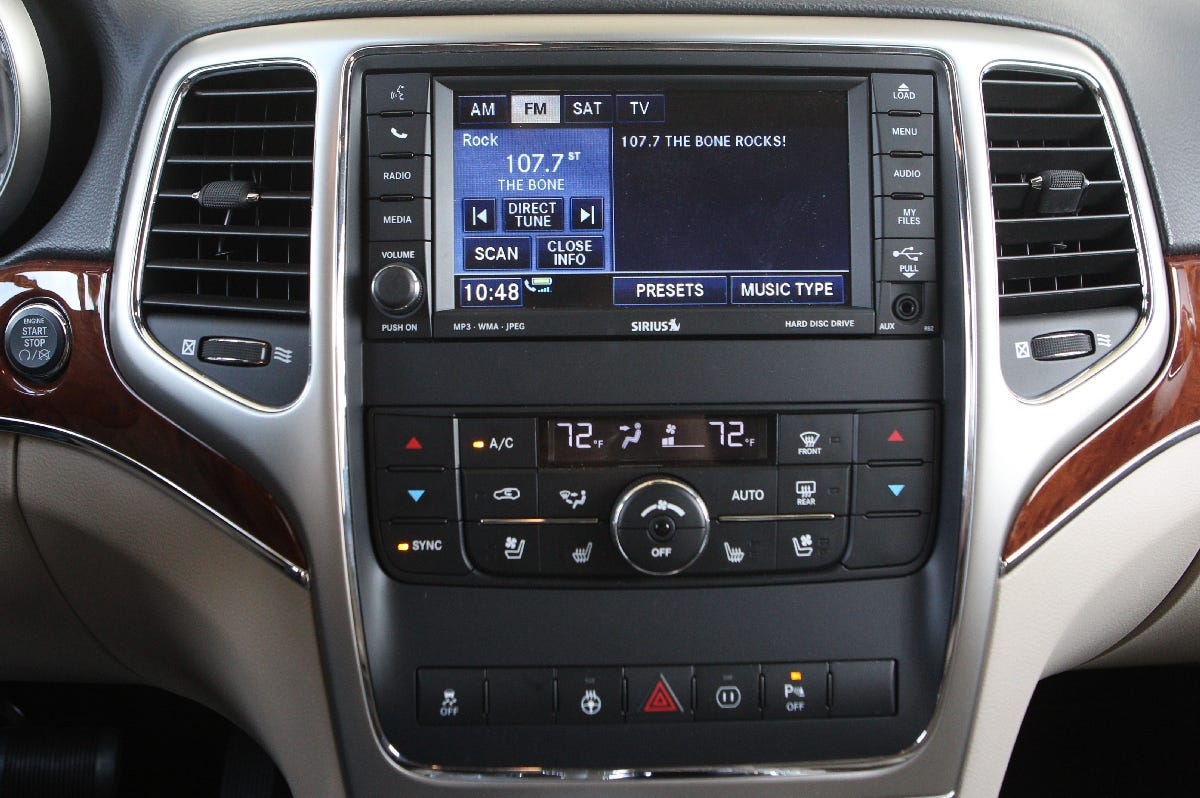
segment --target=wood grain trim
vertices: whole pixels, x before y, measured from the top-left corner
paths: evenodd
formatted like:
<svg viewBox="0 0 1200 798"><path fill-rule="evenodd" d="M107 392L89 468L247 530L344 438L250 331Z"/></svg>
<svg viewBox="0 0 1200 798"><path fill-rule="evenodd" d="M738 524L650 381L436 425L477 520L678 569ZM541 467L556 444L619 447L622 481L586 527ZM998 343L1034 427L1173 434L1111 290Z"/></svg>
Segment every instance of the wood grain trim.
<svg viewBox="0 0 1200 798"><path fill-rule="evenodd" d="M0 417L49 426L95 441L134 461L182 489L254 537L280 557L305 570L307 562L293 528L272 496L249 474L153 409L132 391L121 378L111 356L106 337L106 313L111 273L110 263L48 260L25 262L0 270L0 322L5 323L19 307L30 301L45 301L58 307L71 324L72 349L66 368L54 382L42 386L23 380L12 371L5 356L0 356Z"/></svg>
<svg viewBox="0 0 1200 798"><path fill-rule="evenodd" d="M1173 294L1173 330L1170 353L1166 365L1145 392L1074 449L1039 482L1017 515L1004 547L1004 560L1009 561L1138 457L1200 420L1200 332L1197 327L1197 311L1200 306L1200 256L1168 258Z"/></svg>

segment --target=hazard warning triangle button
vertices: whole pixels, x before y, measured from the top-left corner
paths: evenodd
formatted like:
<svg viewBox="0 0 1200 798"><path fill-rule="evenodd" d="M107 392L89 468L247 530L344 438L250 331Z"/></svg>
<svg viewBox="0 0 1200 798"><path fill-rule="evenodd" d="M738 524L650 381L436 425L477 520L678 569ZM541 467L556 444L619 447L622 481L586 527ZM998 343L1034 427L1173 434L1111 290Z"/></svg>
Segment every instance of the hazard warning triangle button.
<svg viewBox="0 0 1200 798"><path fill-rule="evenodd" d="M629 719L650 722L667 722L690 719L692 714L691 702L692 668L682 667L669 668L627 668L626 673L629 684Z"/></svg>

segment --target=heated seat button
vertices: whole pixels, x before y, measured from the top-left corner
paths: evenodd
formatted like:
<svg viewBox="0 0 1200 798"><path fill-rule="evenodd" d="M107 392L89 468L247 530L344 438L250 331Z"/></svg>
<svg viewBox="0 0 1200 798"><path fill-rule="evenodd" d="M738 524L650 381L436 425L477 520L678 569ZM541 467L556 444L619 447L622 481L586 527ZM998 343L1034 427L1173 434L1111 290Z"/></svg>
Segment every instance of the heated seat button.
<svg viewBox="0 0 1200 798"><path fill-rule="evenodd" d="M759 667L752 665L736 666L704 666L695 668L695 716L697 720L754 720L760 718L759 697Z"/></svg>
<svg viewBox="0 0 1200 798"><path fill-rule="evenodd" d="M525 575L536 575L539 570L539 524L487 524L467 523L465 527L466 544L469 558L480 571L502 576Z"/></svg>
<svg viewBox="0 0 1200 798"><path fill-rule="evenodd" d="M777 511L777 473L776 469L751 468L699 468L695 469L680 469L673 472L683 480L693 485L705 500L711 517L733 516L774 515Z"/></svg>
<svg viewBox="0 0 1200 798"><path fill-rule="evenodd" d="M452 421L448 418L419 417L378 413L373 417L375 452L375 465L379 468L395 467L406 468L432 466L448 468L453 467L454 461Z"/></svg>
<svg viewBox="0 0 1200 798"><path fill-rule="evenodd" d="M423 668L418 671L418 719L422 725L481 725L484 720L484 693L485 671L475 669L459 669Z"/></svg>
<svg viewBox="0 0 1200 798"><path fill-rule="evenodd" d="M778 460L780 464L830 463L848 463L852 461L853 445L853 416L849 414L812 414L808 415L782 415L779 419L778 446Z"/></svg>
<svg viewBox="0 0 1200 798"><path fill-rule="evenodd" d="M928 513L932 510L933 478L933 467L929 465L914 466L855 466L855 480L854 515L893 513Z"/></svg>
<svg viewBox="0 0 1200 798"><path fill-rule="evenodd" d="M916 559L924 549L928 540L931 520L929 515L894 517L854 517L851 521L851 535L850 548L842 562L851 569L905 565Z"/></svg>
<svg viewBox="0 0 1200 798"><path fill-rule="evenodd" d="M735 522L715 522L710 526L709 540L702 555L689 570L689 574L744 574L768 572L775 570L776 554L776 524L772 521L751 522L739 521Z"/></svg>
<svg viewBox="0 0 1200 798"><path fill-rule="evenodd" d="M377 494L377 516L382 519L456 519L458 515L454 471L386 471L378 473L376 482Z"/></svg>
<svg viewBox="0 0 1200 798"><path fill-rule="evenodd" d="M463 468L531 468L536 466L537 461L535 433L536 423L533 418L459 418L459 445L460 461Z"/></svg>
<svg viewBox="0 0 1200 798"><path fill-rule="evenodd" d="M554 704L554 673L551 669L499 668L489 668L487 672L488 702L487 716L489 725L542 724L553 724L555 719Z"/></svg>
<svg viewBox="0 0 1200 798"><path fill-rule="evenodd" d="M877 461L899 461L906 460L930 462L933 458L936 419L934 410L930 409L863 413L858 416L858 429L856 462L865 463Z"/></svg>
<svg viewBox="0 0 1200 798"><path fill-rule="evenodd" d="M776 567L779 572L793 572L814 570L830 566L841 560L847 541L847 518L792 521L779 521L777 530Z"/></svg>
<svg viewBox="0 0 1200 798"><path fill-rule="evenodd" d="M540 525L541 574L548 575L582 578L628 575L633 577L635 573L619 554L614 544L607 524L558 524L550 523Z"/></svg>
<svg viewBox="0 0 1200 798"><path fill-rule="evenodd" d="M463 471L464 493L464 515L471 520L488 519L537 518L537 476L534 470L499 470L477 470Z"/></svg>
<svg viewBox="0 0 1200 798"><path fill-rule="evenodd" d="M800 663L764 665L762 669L764 677L763 716L769 719L790 719L821 718L827 716L827 684L828 664L823 662L804 662Z"/></svg>
<svg viewBox="0 0 1200 798"><path fill-rule="evenodd" d="M779 491L778 511L782 514L826 514L845 515L849 506L849 466L837 467L791 467L778 469Z"/></svg>
<svg viewBox="0 0 1200 798"><path fill-rule="evenodd" d="M894 715L896 711L896 660L891 660L831 662L832 686L831 717L869 717Z"/></svg>
<svg viewBox="0 0 1200 798"><path fill-rule="evenodd" d="M692 667L637 667L624 669L628 685L628 699L629 703L627 717L630 722L675 722L691 720L693 714L691 697L692 679Z"/></svg>
<svg viewBox="0 0 1200 798"><path fill-rule="evenodd" d="M458 522L421 522L395 521L381 524L381 546L389 564L397 571L415 574L459 575L469 573L470 569L463 556L460 528Z"/></svg>
<svg viewBox="0 0 1200 798"><path fill-rule="evenodd" d="M622 704L623 678L621 668L561 668L557 670L558 710L558 723L570 724L620 723L623 718Z"/></svg>

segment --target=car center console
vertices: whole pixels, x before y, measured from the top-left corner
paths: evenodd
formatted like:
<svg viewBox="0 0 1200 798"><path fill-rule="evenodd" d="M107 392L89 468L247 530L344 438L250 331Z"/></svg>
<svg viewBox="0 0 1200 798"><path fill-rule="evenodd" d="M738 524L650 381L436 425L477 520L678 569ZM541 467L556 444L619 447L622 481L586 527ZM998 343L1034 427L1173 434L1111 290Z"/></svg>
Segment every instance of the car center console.
<svg viewBox="0 0 1200 798"><path fill-rule="evenodd" d="M911 748L930 724L946 660L961 544L964 342L945 330L963 330L961 197L947 66L931 54L770 48L557 48L532 55L518 48L375 50L355 60L351 81L347 256L363 265L350 320L362 328L363 438L351 452L369 497L368 517L353 519L367 665L380 730L404 763L447 770L689 768L878 758Z"/></svg>

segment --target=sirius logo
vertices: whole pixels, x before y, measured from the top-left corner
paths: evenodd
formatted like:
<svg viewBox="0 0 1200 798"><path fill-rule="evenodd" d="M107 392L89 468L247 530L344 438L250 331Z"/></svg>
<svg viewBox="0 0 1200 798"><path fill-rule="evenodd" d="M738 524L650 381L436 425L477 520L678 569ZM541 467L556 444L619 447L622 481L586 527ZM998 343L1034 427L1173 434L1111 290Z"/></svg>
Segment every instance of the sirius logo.
<svg viewBox="0 0 1200 798"><path fill-rule="evenodd" d="M631 322L631 332L680 332L681 326L675 317L665 321L637 321Z"/></svg>

